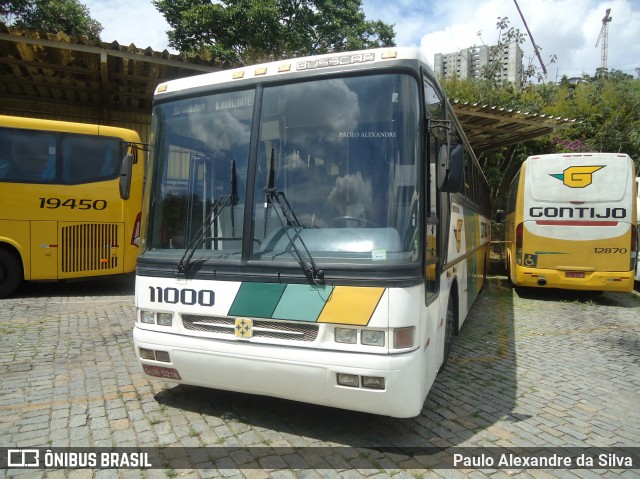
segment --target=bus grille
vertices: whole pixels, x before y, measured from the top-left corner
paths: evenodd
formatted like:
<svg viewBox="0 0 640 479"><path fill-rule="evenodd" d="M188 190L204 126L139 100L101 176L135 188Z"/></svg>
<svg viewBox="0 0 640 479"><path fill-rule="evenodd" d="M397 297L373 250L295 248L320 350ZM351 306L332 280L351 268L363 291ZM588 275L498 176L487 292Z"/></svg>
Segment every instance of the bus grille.
<svg viewBox="0 0 640 479"><path fill-rule="evenodd" d="M118 267L118 256L111 250L118 247L118 224L79 224L61 228L62 249L61 253L62 271L66 273L75 272L109 270Z"/></svg>
<svg viewBox="0 0 640 479"><path fill-rule="evenodd" d="M257 320L253 319L253 338L275 339L288 341L311 342L317 338L319 327L317 324L302 324L298 322L292 323L281 321L275 321ZM193 331L230 335L235 336L235 318L192 315L182 315L182 322L185 329Z"/></svg>

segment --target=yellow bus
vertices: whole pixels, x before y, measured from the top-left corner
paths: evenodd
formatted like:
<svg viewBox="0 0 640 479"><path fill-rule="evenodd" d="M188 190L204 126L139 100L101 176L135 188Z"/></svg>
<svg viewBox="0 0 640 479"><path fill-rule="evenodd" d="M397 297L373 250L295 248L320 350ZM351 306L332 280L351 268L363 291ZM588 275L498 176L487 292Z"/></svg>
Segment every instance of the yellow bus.
<svg viewBox="0 0 640 479"><path fill-rule="evenodd" d="M437 374L447 361L453 337L460 330L483 284L490 247L490 201L487 180L422 50L386 48L292 59L177 80L158 85L154 99L150 167L145 195L141 247L136 273L137 318L133 334L135 350L146 378L249 393L398 417L418 416Z"/></svg>
<svg viewBox="0 0 640 479"><path fill-rule="evenodd" d="M637 256L637 226L634 164L628 155L611 153L581 153L577 154L555 154L532 156L525 160L510 187L507 199L503 259L510 280L514 285L592 291L616 291L627 292L633 290L634 272Z"/></svg>
<svg viewBox="0 0 640 479"><path fill-rule="evenodd" d="M138 249L144 169L140 136L134 131L115 127L8 116L0 116L0 298L12 294L23 280L57 280L134 272Z"/></svg>
<svg viewBox="0 0 640 479"><path fill-rule="evenodd" d="M637 223L640 228L640 177L636 177L636 201ZM637 254L636 262L635 279L636 282L640 282L640 255ZM638 249L640 252L640 233L638 236Z"/></svg>

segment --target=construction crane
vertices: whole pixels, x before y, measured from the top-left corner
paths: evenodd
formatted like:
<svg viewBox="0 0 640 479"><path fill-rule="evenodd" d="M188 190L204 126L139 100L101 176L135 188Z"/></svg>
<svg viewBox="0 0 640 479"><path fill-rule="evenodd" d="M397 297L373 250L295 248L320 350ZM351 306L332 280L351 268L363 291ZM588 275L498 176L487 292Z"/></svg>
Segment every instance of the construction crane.
<svg viewBox="0 0 640 479"><path fill-rule="evenodd" d="M514 2L530 38L534 49L534 52L538 59L545 76L547 75L547 71L543 61L540 54L539 49L534 40L530 30L524 16L521 11L519 6L517 0L514 0Z"/></svg>
<svg viewBox="0 0 640 479"><path fill-rule="evenodd" d="M601 67L605 72L608 68L607 63L608 41L608 24L612 21L612 17L610 15L611 10L612 9L608 8L602 20L602 26L597 40L595 45L596 49L602 39L601 50Z"/></svg>

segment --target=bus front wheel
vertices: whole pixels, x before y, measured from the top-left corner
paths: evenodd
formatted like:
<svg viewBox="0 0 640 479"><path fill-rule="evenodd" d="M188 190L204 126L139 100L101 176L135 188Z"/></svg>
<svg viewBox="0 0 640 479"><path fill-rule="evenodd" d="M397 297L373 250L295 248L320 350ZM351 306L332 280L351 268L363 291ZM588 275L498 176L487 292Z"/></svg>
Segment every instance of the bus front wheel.
<svg viewBox="0 0 640 479"><path fill-rule="evenodd" d="M16 255L9 251L0 248L0 298L4 298L12 294L19 286L22 280L22 266Z"/></svg>

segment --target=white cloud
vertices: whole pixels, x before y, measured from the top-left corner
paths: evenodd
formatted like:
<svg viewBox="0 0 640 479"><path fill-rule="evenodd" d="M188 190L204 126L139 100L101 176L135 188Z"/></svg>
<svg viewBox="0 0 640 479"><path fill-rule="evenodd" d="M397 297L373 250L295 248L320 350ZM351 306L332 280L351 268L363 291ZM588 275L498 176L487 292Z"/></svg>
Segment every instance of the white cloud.
<svg viewBox="0 0 640 479"><path fill-rule="evenodd" d="M122 45L134 44L139 48L145 48L150 47L158 52L166 49L173 53L177 52L168 47L168 39L166 33L170 28L162 15L149 0L142 1L122 0L80 0L89 8L91 17L101 23L104 28L101 34L101 40L109 43L116 41Z"/></svg>
<svg viewBox="0 0 640 479"><path fill-rule="evenodd" d="M608 68L619 69L635 75L635 67L640 67L640 44L637 33L640 29L640 2L636 0L609 0L605 1L589 0L519 0L519 5L536 43L541 49L541 55L546 65L551 55L557 55L556 63L548 66L549 80L555 80L565 74L569 76L580 76L583 72L592 75L600 65L601 49L595 46L606 8L610 8L613 21L609 24L608 47ZM486 44L495 44L497 40L496 21L498 17L508 17L511 26L526 34L526 28L512 0L483 0L476 2L469 0L461 0L457 2L443 2L439 12L439 25L424 34L420 43L430 56L437 52L448 53L480 43L475 34L482 29L482 38ZM525 60L530 59L539 67L537 59L534 55L531 41L528 37L526 43L522 45L525 55Z"/></svg>
<svg viewBox="0 0 640 479"><path fill-rule="evenodd" d="M545 62L554 54L558 57L556 64L548 66L550 81L563 76L580 76L583 72L593 75L600 64L600 48L595 47L605 10L610 7L613 20L609 25L608 66L635 75L635 68L640 66L640 0L517 0ZM395 25L396 43L400 46L422 46L430 58L437 52L447 53L482 43L495 44L498 38L496 26L498 17L508 17L511 26L527 33L513 0L460 0L452 1L430 0L362 0L362 7L368 20L380 20ZM91 16L103 24L104 29L101 35L104 42L116 41L125 45L132 43L141 48L151 47L160 51L168 48L167 30L169 26L150 0L139 1L123 0L85 0ZM525 57L538 66L529 38L523 46ZM482 30L481 40L476 34Z"/></svg>

